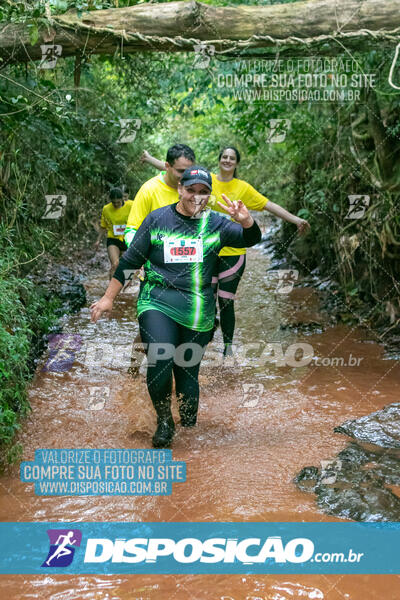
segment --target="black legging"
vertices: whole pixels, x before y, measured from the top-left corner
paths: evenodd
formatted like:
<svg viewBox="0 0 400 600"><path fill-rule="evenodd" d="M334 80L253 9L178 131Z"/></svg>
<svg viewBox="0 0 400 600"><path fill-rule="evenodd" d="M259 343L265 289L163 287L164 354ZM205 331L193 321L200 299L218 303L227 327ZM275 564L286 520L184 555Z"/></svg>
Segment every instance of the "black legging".
<svg viewBox="0 0 400 600"><path fill-rule="evenodd" d="M246 255L236 255L234 256L220 256L218 260L218 273L217 292L220 311L220 320L225 348L232 344L235 327L235 313L234 306L235 294L244 271L246 263Z"/></svg>
<svg viewBox="0 0 400 600"><path fill-rule="evenodd" d="M172 383L172 371L175 378L175 386L181 419L188 424L196 424L199 396L198 376L200 364L206 346L210 339L210 332L198 332L181 325L160 311L156 310L147 310L139 316L139 323L141 338L144 343L148 360L147 373L147 382L148 390L159 420L172 418L171 407ZM183 347L182 344L196 344L192 349ZM160 346L165 344L173 346Z"/></svg>

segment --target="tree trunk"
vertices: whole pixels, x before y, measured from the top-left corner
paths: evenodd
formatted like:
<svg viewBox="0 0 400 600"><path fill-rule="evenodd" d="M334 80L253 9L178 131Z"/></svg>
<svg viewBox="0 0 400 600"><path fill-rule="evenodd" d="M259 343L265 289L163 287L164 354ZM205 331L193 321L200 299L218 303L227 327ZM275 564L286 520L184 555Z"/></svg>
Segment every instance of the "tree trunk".
<svg viewBox="0 0 400 600"><path fill-rule="evenodd" d="M41 26L38 44L30 45L27 27L21 24L5 24L0 32L0 56L3 60L3 64L41 59L42 55L40 44L54 44L62 46L62 57L74 55L78 50L86 54L112 54L123 46L124 54L140 50L157 51L193 51L193 46L200 41L207 42L214 45L217 52L223 50L227 52L236 45L242 50L248 48L264 48L275 53L278 46L282 52L309 48L322 54L343 50L338 40L349 48L357 49L389 39L392 45L396 42L400 31L400 0L311 0L279 5L261 6L215 7L190 0L160 4L142 4L126 8L119 8L86 12L79 18L74 10L48 20L48 26Z"/></svg>

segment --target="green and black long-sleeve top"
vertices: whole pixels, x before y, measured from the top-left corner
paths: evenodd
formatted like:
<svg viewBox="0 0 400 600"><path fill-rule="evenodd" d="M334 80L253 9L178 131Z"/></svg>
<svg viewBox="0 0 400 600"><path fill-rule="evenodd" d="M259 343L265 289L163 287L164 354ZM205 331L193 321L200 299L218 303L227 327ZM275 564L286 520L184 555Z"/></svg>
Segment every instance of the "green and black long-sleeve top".
<svg viewBox="0 0 400 600"><path fill-rule="evenodd" d="M141 286L137 306L138 316L144 311L153 309L161 311L182 325L197 331L207 331L213 328L215 312L215 302L211 282L219 251L225 246L242 248L253 246L261 240L261 232L256 222L249 228L245 229L240 225L209 210L203 211L198 218L186 217L176 210L176 203L153 211L147 216L138 230L130 246L121 258L114 277L123 284L128 274L144 265L145 279Z"/></svg>

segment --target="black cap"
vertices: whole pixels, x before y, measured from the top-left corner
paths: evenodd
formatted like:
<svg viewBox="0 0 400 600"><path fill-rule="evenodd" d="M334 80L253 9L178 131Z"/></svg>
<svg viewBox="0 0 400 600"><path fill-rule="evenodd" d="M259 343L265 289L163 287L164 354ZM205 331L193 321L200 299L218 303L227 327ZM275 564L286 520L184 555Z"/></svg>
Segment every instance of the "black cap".
<svg viewBox="0 0 400 600"><path fill-rule="evenodd" d="M198 165L194 165L194 166L187 168L184 172L181 178L181 184L186 186L197 183L201 183L207 186L211 191L212 187L212 180L210 172L205 168Z"/></svg>

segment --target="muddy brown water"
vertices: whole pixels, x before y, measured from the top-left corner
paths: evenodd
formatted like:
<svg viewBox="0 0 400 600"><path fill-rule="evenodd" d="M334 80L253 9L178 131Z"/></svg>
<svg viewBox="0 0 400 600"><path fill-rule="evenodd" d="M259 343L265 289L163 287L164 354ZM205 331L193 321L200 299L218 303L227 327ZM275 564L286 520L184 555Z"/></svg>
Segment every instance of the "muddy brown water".
<svg viewBox="0 0 400 600"><path fill-rule="evenodd" d="M330 459L346 446L347 438L332 432L334 427L351 418L357 418L399 400L395 392L400 370L398 362L384 359L384 351L372 331L340 326L307 334L287 326L293 323L325 322L313 288L296 288L289 294L276 293L274 285L266 275L267 257L255 248L248 253L248 264L237 302L236 344L282 343L284 349L294 343L310 343L318 358L337 357L362 359L357 366L281 366L247 357L218 366L218 352L207 355L200 374L201 392L198 426L193 430L182 430L178 424L173 446L173 459L187 461L187 482L173 485L173 495L165 497L53 497L34 496L33 485L20 482L18 464L0 479L0 521L262 521L269 522L340 521L318 510L313 496L299 491L292 480L305 465L319 465L321 460ZM128 360L123 348L130 344L137 331L137 322L134 316L134 295L126 293L117 298L113 319L90 324L88 307L64 319L64 333L79 334L84 342L69 372L43 372L44 358L30 387L31 413L19 437L24 447L23 460L33 460L35 448L150 448L155 419L142 374L134 380L127 372ZM257 600L314 599L388 600L400 598L400 577L385 575L281 575L224 575L36 576L2 576L3 597L15 599L45 598L52 600L92 599L100 600L173 599ZM86 283L89 301L98 298L107 286L107 275L99 274ZM219 330L211 350L221 350L222 340ZM103 346L118 349L112 354L100 353Z"/></svg>

